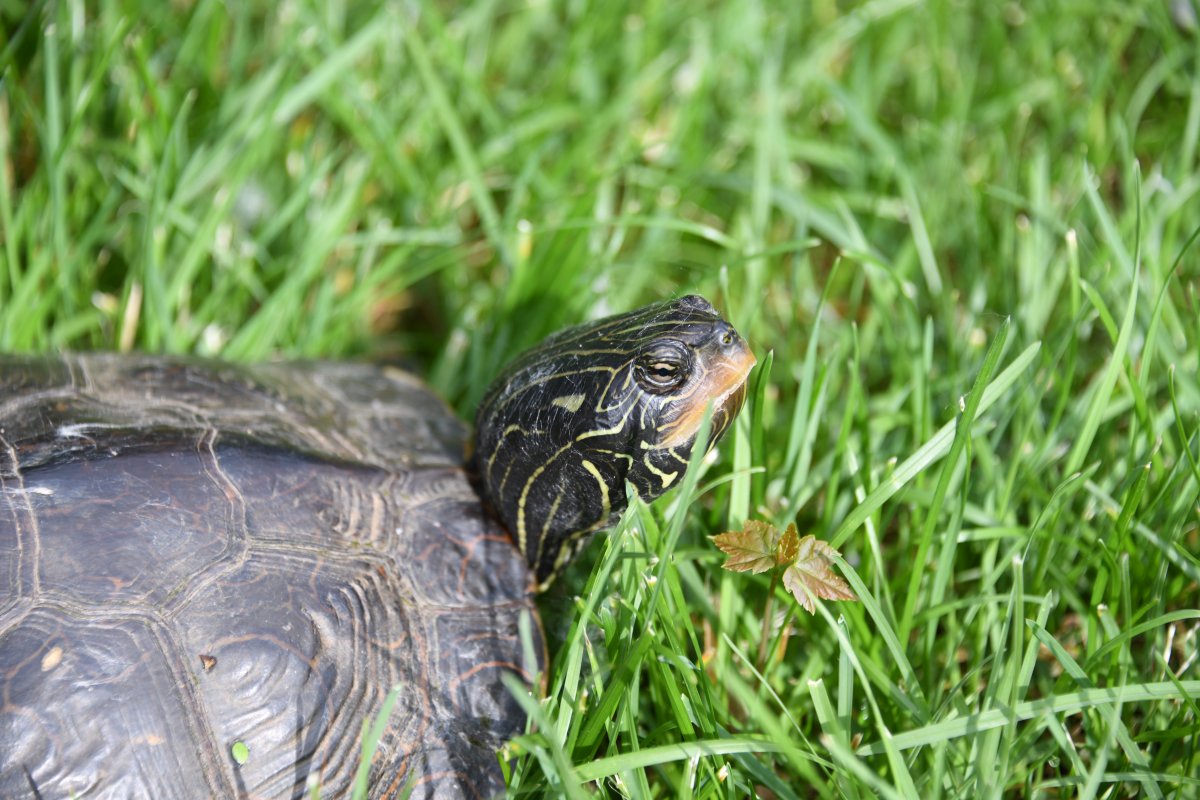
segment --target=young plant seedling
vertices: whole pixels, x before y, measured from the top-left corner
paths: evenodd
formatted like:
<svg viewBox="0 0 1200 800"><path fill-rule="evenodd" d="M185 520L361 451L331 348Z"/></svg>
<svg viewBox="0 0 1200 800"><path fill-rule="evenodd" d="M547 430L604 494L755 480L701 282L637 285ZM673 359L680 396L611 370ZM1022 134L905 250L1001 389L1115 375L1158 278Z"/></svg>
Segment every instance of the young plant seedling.
<svg viewBox="0 0 1200 800"><path fill-rule="evenodd" d="M833 571L833 557L840 555L830 544L811 535L800 537L795 524L791 523L784 532L769 523L757 520L746 520L742 530L725 532L711 537L714 544L728 556L722 568L733 572L772 573L763 619L763 632L760 640L759 663L764 664L775 587L782 573L783 585L810 614L814 614L816 598L857 601L856 596L845 581Z"/></svg>

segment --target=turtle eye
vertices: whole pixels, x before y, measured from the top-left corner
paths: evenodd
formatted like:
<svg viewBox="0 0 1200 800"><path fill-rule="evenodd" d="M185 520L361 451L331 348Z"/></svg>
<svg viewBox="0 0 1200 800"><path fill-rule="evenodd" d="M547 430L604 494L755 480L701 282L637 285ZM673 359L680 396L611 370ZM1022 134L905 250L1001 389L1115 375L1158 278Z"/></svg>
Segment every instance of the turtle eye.
<svg viewBox="0 0 1200 800"><path fill-rule="evenodd" d="M640 386L645 390L652 393L664 393L678 387L686 381L690 367L686 350L679 345L674 343L659 345L648 350L639 357L635 370L636 377Z"/></svg>

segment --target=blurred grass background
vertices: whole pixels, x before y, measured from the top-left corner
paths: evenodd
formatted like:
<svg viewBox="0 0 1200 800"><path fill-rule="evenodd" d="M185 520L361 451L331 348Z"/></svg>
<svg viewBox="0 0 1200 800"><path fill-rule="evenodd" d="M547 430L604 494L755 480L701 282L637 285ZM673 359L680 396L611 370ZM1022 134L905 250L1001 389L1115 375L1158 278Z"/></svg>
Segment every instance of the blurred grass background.
<svg viewBox="0 0 1200 800"><path fill-rule="evenodd" d="M972 2L955 1L636 3L538 0L305 2L0 1L0 350L139 349L250 359L305 356L400 359L416 365L466 416L504 360L561 326L689 291L707 294L752 341L761 362L751 405L695 489L633 514L553 590L551 695L534 709L537 728L514 745L513 794L623 797L1195 797L1200 791L1196 753L1200 455L1200 269L1188 239L1200 226L1200 35L1191 0ZM863 602L831 604L810 618L779 588L765 629L767 577L725 574L707 536L751 516L834 540Z"/></svg>

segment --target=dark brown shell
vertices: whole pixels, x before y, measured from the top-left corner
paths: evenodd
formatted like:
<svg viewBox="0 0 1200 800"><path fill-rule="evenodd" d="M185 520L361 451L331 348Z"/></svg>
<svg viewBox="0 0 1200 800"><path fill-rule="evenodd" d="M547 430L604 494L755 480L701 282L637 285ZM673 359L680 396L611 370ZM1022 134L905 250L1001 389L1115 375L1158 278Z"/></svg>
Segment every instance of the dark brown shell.
<svg viewBox="0 0 1200 800"><path fill-rule="evenodd" d="M521 617L529 615L536 653L541 649L526 564L506 533L486 517L462 470L464 427L430 391L407 372L354 364L276 364L244 367L185 360L94 355L47 359L0 358L0 798L304 797L315 780L324 798L347 795L358 762L362 721L375 716L392 685L404 687L371 770L372 797L393 796L412 779L416 796L490 796L503 788L494 752L525 720L500 679L505 670L529 679L537 664L522 664ZM249 750L243 765L232 754L239 741Z"/></svg>

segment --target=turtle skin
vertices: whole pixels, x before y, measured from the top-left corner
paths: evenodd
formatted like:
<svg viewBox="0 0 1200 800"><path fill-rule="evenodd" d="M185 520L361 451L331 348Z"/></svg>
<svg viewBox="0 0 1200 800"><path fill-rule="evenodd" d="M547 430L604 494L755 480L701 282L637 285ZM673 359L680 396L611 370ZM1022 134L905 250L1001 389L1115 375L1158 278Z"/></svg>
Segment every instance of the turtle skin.
<svg viewBox="0 0 1200 800"><path fill-rule="evenodd" d="M186 359L98 355L45 358L0 357L0 798L279 798L348 796L359 761L362 723L376 718L391 686L401 689L370 767L371 797L492 797L504 789L496 750L524 727L524 715L501 679L506 671L529 683L545 659L528 566L506 532L486 512L463 470L465 427L418 378L396 369L341 363L234 365Z"/></svg>

